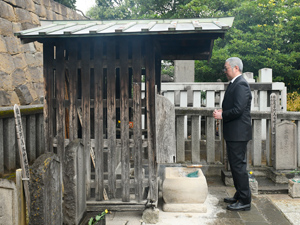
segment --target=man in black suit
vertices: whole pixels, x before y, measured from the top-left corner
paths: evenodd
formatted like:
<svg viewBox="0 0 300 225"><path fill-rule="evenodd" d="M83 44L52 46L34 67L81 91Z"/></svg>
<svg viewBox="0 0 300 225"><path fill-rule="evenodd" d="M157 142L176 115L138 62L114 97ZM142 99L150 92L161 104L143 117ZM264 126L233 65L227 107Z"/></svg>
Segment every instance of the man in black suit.
<svg viewBox="0 0 300 225"><path fill-rule="evenodd" d="M242 211L250 210L251 206L251 192L249 186L249 181L247 169L246 154L248 141L252 139L252 133L251 118L250 114L252 97L250 88L247 82L242 75L243 64L241 58L233 57L226 60L224 67L224 71L229 81L230 81L226 91L222 105L222 110L215 110L213 113L214 118L223 121L223 135L226 142L227 153L236 192L234 196L229 198L224 198L224 202L231 203L227 207L228 210L239 211L244 210Z"/></svg>

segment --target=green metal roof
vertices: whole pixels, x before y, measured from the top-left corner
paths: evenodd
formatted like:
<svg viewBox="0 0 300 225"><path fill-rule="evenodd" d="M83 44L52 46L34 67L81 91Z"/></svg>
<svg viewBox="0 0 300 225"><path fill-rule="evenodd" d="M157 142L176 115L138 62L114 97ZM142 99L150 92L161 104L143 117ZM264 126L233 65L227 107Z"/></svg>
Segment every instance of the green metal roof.
<svg viewBox="0 0 300 225"><path fill-rule="evenodd" d="M123 20L101 21L92 20L70 21L42 21L42 26L35 28L17 32L14 34L22 39L34 39L60 37L83 37L106 36L135 35L161 35L168 34L201 33L225 33L232 25L234 17L227 17L225 18L207 18L183 19L161 20Z"/></svg>

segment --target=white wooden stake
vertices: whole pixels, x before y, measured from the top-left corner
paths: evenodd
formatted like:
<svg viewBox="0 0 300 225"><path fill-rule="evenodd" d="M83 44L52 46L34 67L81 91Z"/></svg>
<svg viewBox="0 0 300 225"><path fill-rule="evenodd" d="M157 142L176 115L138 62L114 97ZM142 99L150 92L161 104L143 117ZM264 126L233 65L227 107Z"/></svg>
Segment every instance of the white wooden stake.
<svg viewBox="0 0 300 225"><path fill-rule="evenodd" d="M14 106L14 112L16 129L18 146L19 149L20 161L22 169L22 178L24 186L26 202L27 206L28 214L30 214L30 201L29 182L30 176L28 160L27 155L25 142L23 133L21 115L19 107L16 103Z"/></svg>

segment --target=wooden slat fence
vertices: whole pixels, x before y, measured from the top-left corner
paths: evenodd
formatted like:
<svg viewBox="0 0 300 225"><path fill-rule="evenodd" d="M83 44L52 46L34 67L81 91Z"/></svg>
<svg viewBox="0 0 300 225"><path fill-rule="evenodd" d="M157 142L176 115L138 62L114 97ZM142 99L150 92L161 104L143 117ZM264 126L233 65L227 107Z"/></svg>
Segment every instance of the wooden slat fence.
<svg viewBox="0 0 300 225"><path fill-rule="evenodd" d="M17 168L20 168L20 160L18 150L13 109L13 107L1 107L0 110L0 174L8 173L13 171ZM27 152L28 160L31 165L37 157L44 153L45 149L44 146L44 130L43 109L43 105L36 105L34 106L22 106L20 107L22 118L22 124L25 140Z"/></svg>
<svg viewBox="0 0 300 225"><path fill-rule="evenodd" d="M150 39L144 41L140 38L132 38L104 37L73 40L69 43L63 40L58 40L44 43L45 66L44 73L46 98L44 111L47 151L53 151L59 154L62 160L64 155L64 147L71 141L77 138L81 138L85 150L87 199L103 200L103 190L107 192L109 199L120 199L124 202L136 201L141 202L145 194L145 189L149 189L149 199L157 200L155 133L155 49ZM95 153L95 169L91 162L90 155L91 147ZM146 94L142 96L141 87L143 81L146 87Z"/></svg>

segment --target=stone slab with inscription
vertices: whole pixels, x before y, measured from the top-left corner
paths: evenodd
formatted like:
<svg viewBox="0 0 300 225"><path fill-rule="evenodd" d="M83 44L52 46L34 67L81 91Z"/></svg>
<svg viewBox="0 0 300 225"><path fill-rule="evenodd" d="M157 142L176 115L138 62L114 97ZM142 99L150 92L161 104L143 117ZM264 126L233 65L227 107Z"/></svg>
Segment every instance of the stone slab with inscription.
<svg viewBox="0 0 300 225"><path fill-rule="evenodd" d="M296 135L296 125L292 122L286 121L285 121L278 123L276 126L276 142L275 163L274 167L276 170L281 169L294 169L297 167L296 162L296 148L297 144Z"/></svg>

